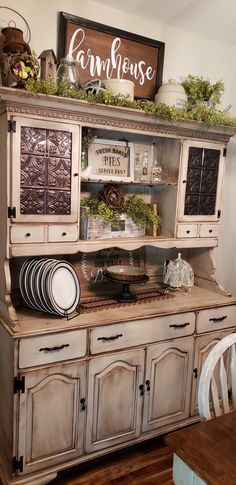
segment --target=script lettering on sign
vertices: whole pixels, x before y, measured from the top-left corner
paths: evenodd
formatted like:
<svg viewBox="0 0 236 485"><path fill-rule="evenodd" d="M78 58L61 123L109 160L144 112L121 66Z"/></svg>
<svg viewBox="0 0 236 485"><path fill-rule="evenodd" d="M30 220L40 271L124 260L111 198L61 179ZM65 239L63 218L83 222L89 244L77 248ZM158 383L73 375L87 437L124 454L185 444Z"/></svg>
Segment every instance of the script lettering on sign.
<svg viewBox="0 0 236 485"><path fill-rule="evenodd" d="M120 50L122 42L120 38L118 37L113 40L111 44L109 56L105 59L102 59L99 55L95 55L92 51L91 48L83 49L84 44L86 44L85 33L82 28L75 30L69 43L68 56L76 61L82 70L88 69L91 78L103 76L106 79L116 78L120 79L124 78L124 75L129 74L131 78L137 81L142 86L146 80L152 80L156 74L156 70L152 68L152 66L147 66L145 61L142 59L134 63L127 57L120 55Z"/></svg>

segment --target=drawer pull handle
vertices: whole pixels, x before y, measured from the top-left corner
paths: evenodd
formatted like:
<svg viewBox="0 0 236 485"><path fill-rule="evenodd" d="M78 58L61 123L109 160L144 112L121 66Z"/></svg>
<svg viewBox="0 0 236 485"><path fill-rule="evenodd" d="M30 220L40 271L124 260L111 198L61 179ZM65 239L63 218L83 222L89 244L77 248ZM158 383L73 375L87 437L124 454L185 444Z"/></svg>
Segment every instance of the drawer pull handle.
<svg viewBox="0 0 236 485"><path fill-rule="evenodd" d="M189 234L190 232L190 230L186 230L186 233Z"/></svg>
<svg viewBox="0 0 236 485"><path fill-rule="evenodd" d="M25 235L25 237L30 237L31 235L31 233L27 232Z"/></svg>
<svg viewBox="0 0 236 485"><path fill-rule="evenodd" d="M191 324L188 322L180 324L175 324L169 325L169 328L175 328L173 329L183 328Z"/></svg>
<svg viewBox="0 0 236 485"><path fill-rule="evenodd" d="M107 337L98 337L97 339L98 341L102 340L100 341L104 342L116 340L124 335L122 334L118 334L113 336Z"/></svg>
<svg viewBox="0 0 236 485"><path fill-rule="evenodd" d="M81 398L80 400L81 406L81 410L83 410L83 412L86 408L85 403L85 398Z"/></svg>
<svg viewBox="0 0 236 485"><path fill-rule="evenodd" d="M48 347L40 348L39 351L50 352L59 351L65 348L65 347L69 347L69 344L63 344L60 346Z"/></svg>
<svg viewBox="0 0 236 485"><path fill-rule="evenodd" d="M209 229L209 233L212 233L213 232L212 229Z"/></svg>
<svg viewBox="0 0 236 485"><path fill-rule="evenodd" d="M224 321L227 317L227 315L224 315L224 316L216 318L217 317L213 318L210 318L209 321L213 321L211 322L215 323Z"/></svg>
<svg viewBox="0 0 236 485"><path fill-rule="evenodd" d="M62 232L62 236L66 236L68 234L66 232Z"/></svg>

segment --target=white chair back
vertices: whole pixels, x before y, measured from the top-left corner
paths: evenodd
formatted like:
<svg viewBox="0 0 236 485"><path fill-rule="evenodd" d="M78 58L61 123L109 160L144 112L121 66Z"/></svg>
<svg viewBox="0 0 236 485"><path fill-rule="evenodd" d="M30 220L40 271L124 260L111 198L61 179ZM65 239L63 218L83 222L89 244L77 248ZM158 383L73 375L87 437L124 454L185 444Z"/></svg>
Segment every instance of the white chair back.
<svg viewBox="0 0 236 485"><path fill-rule="evenodd" d="M208 420L221 414L226 413L236 408L236 332L225 337L212 348L205 361L200 375L198 393L198 407L200 416L202 420Z"/></svg>

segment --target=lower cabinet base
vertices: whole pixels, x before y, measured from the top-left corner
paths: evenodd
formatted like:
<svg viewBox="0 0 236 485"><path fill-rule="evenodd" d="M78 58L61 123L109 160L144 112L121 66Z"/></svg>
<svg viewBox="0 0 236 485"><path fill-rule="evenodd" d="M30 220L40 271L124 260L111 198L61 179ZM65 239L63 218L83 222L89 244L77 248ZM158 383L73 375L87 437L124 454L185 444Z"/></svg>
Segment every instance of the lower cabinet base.
<svg viewBox="0 0 236 485"><path fill-rule="evenodd" d="M2 484L3 485L44 485L48 484L57 477L57 472L49 473L46 474L42 472L41 473L32 475L28 477L23 476L18 478L8 479L5 475L2 469L0 467L0 477Z"/></svg>
<svg viewBox="0 0 236 485"><path fill-rule="evenodd" d="M113 446L108 449L99 450L93 453L84 454L75 459L56 465L52 465L50 472L50 469L33 472L28 475L20 475L10 479L5 472L2 464L0 462L0 479L2 485L44 485L48 484L57 477L58 472L63 472L61 471L66 470L92 460L125 448L130 448L133 446L149 440L155 438L161 437L165 434L200 421L198 416L193 416L177 423L173 423L168 426L165 426L165 429L148 431L148 433L144 433L139 437L130 441L131 442L120 443L119 445Z"/></svg>

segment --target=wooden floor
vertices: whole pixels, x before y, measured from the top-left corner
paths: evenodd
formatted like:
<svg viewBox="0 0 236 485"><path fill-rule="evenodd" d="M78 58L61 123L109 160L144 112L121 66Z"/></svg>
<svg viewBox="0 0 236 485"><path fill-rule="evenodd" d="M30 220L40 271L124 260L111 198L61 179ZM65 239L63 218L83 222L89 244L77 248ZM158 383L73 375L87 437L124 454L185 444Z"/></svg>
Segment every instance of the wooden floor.
<svg viewBox="0 0 236 485"><path fill-rule="evenodd" d="M59 473L57 478L50 485L107 485L111 484L118 485L172 485L172 463L173 457L172 453L163 442L162 438L156 438L149 441L109 455L82 465L64 472Z"/></svg>

